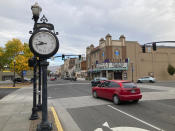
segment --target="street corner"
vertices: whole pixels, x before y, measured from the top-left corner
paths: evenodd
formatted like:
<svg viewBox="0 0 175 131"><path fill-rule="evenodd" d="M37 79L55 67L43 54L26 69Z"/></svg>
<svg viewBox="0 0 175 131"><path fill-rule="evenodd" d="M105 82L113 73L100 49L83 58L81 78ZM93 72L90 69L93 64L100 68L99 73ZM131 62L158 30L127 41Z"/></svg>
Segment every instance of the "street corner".
<svg viewBox="0 0 175 131"><path fill-rule="evenodd" d="M52 131L63 131L63 129L57 114L53 106L51 106L50 108L49 106L48 113L48 122L52 124ZM39 125L41 123L42 119L42 112L38 112L38 114L39 118L35 120L33 120L31 121L29 131L36 131L37 127L37 125Z"/></svg>

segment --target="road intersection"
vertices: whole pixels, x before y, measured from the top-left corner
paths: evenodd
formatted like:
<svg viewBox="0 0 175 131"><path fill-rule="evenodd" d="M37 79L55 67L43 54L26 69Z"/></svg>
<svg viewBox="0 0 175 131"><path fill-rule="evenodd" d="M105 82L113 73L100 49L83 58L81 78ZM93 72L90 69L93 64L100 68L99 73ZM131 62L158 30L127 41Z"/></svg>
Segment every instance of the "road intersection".
<svg viewBox="0 0 175 131"><path fill-rule="evenodd" d="M95 130L101 127L103 123L108 122L111 128L118 127L133 127L148 130L154 131L161 130L167 130L171 131L171 130L175 129L174 122L175 124L175 112L174 114L175 104L174 100L175 98L175 88L162 86L138 84L141 89L143 93L143 99L137 104L129 103L125 103L121 105L115 105L110 101L102 99L94 99L91 95L91 85L87 82L75 82L64 81L56 83L50 83L49 90L49 101L55 108L58 114L62 124L65 131L69 131L71 128L71 131L77 131L81 130L86 131L90 131ZM124 114L120 111L125 112ZM54 89L54 93L52 92Z"/></svg>

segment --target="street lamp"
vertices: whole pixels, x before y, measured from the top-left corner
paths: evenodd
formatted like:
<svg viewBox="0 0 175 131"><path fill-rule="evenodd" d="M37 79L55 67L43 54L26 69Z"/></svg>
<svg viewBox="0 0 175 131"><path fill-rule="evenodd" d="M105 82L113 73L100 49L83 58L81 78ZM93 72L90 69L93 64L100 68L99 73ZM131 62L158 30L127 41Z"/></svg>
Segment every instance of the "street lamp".
<svg viewBox="0 0 175 131"><path fill-rule="evenodd" d="M31 19L34 19L35 23L38 21L40 13L41 13L42 9L38 4L37 1L32 7L31 5L31 9L33 14L33 18Z"/></svg>
<svg viewBox="0 0 175 131"><path fill-rule="evenodd" d="M34 56L33 59L33 64L34 70L33 74L34 72L33 85L33 104L32 113L30 119L31 120L39 119L38 118L37 110L36 99L36 89L37 91L36 87L37 89L36 84L36 78L37 64L36 56ZM38 5L37 1L32 7L31 5L32 14L33 12L33 16L32 20L33 19L35 23L34 24L33 32L35 32L37 28L36 27L37 22L39 18L40 12L41 14L42 8Z"/></svg>
<svg viewBox="0 0 175 131"><path fill-rule="evenodd" d="M15 68L16 60L14 58L13 63L14 61L14 76L13 83L13 87L15 87Z"/></svg>
<svg viewBox="0 0 175 131"><path fill-rule="evenodd" d="M42 70L42 74L39 72L40 76L42 75L42 120L40 124L37 125L37 131L51 131L52 129L52 124L48 122L48 118L47 99L47 68L49 64L46 60L55 55L59 48L59 41L56 35L58 35L58 34L54 29L54 25L50 23L47 23L48 20L47 19L43 14L43 17L39 20L43 23L39 23L37 22L39 18L40 13L42 10L36 2L31 8L33 15L34 25L33 32L31 31L28 33L32 34L29 40L29 47L32 52L34 55L35 62L34 63L34 71L33 98L33 104L32 115L34 114L35 115L37 114L36 110L33 110L36 106L36 69L37 65L40 65L40 71ZM39 60L40 64L37 63L37 57L39 57ZM46 48L46 46L51 48ZM41 83L41 80L38 82ZM45 52L43 55L43 51ZM44 46L41 45L45 44L44 45Z"/></svg>

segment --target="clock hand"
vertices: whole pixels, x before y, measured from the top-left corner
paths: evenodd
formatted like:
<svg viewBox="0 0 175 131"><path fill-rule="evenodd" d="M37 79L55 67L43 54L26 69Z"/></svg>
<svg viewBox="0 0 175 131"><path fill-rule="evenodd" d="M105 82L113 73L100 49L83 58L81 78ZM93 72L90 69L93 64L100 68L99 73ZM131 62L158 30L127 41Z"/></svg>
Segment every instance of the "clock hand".
<svg viewBox="0 0 175 131"><path fill-rule="evenodd" d="M35 45L41 45L48 44L40 41L39 42L39 43Z"/></svg>

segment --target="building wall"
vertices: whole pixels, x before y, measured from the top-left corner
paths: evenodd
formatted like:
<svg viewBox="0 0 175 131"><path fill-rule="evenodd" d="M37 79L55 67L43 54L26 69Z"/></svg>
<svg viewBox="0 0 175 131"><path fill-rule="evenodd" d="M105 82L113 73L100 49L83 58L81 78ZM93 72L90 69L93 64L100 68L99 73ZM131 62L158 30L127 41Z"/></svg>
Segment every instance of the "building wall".
<svg viewBox="0 0 175 131"><path fill-rule="evenodd" d="M107 35L105 41L102 37L99 42L99 46L98 46L94 48L94 44L87 48L86 52L87 54L87 62L86 64L89 71L89 78L90 76L92 78L98 76L104 76L105 72L106 72L106 76L113 79L116 72L117 73L122 72L122 77L127 76L127 79L136 81L139 78L145 76L153 76L158 80L171 80L175 79L175 77L168 74L167 69L169 64L173 65L175 68L175 59L174 61L175 55L175 48L173 47L158 46L156 51L153 51L151 47L146 48L146 53L142 53L142 49L140 44L136 41L126 41L124 36L123 35L118 39L120 40L112 40L112 37L109 35ZM98 72L90 73L90 71L93 71L96 67L96 61L98 61L98 63L103 63L107 62L104 60L108 59L108 63L119 63L124 62L129 58L128 66L128 70L124 71L122 70L118 72L119 71L111 71L113 70L106 71L102 71ZM115 51L119 51L119 55L115 55ZM102 55L103 53L104 51L104 55ZM132 75L133 73L133 77L132 79Z"/></svg>

